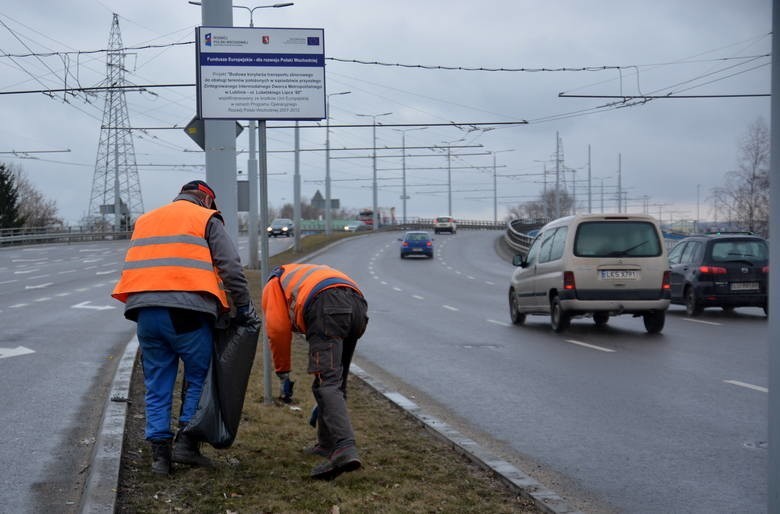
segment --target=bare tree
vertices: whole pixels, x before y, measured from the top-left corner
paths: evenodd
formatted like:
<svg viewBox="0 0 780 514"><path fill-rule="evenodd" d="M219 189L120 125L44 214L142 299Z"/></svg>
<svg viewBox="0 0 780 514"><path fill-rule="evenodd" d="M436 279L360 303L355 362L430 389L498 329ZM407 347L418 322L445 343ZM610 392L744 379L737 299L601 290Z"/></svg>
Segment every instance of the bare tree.
<svg viewBox="0 0 780 514"><path fill-rule="evenodd" d="M549 190L545 193L541 193L538 199L530 201L509 209L509 218L530 219L534 219L551 218L555 216L556 206L555 190ZM561 215L568 215L572 210L574 202L574 198L565 190L561 189L559 192L560 209Z"/></svg>
<svg viewBox="0 0 780 514"><path fill-rule="evenodd" d="M46 199L41 192L37 190L19 166L12 166L11 168L14 174L15 182L18 188L19 210L21 215L24 219L24 227L45 227L55 225L60 225L64 222L57 215L58 211L55 200L51 199Z"/></svg>
<svg viewBox="0 0 780 514"><path fill-rule="evenodd" d="M730 212L733 220L745 229L767 237L769 220L769 156L770 148L769 129L763 118L758 118L748 128L740 144L737 165L737 169L727 172L724 185L713 189L712 194L714 201Z"/></svg>

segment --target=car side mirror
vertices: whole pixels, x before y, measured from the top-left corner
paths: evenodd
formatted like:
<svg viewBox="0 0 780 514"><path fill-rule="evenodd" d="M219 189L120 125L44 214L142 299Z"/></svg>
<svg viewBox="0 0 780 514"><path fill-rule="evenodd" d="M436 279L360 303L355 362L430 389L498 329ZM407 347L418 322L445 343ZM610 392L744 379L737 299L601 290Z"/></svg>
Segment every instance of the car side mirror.
<svg viewBox="0 0 780 514"><path fill-rule="evenodd" d="M399 241L403 241L403 239L401 238L396 239Z"/></svg>
<svg viewBox="0 0 780 514"><path fill-rule="evenodd" d="M514 266L525 267L525 259L523 255L518 254L513 256L513 260L512 262Z"/></svg>

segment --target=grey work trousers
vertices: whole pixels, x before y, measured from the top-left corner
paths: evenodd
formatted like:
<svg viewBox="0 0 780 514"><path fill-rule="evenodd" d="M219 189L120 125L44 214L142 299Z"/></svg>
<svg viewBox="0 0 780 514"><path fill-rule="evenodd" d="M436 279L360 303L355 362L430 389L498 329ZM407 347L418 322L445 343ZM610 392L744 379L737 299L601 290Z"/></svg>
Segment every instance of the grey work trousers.
<svg viewBox="0 0 780 514"><path fill-rule="evenodd" d="M366 301L362 296L350 288L344 287L334 287L319 293L307 308L304 317L307 329L306 336L309 347L308 372L314 375L312 389L318 408L317 427L318 445L330 450L355 445L355 438L346 406L346 392L349 369L358 339L364 334L368 322Z"/></svg>

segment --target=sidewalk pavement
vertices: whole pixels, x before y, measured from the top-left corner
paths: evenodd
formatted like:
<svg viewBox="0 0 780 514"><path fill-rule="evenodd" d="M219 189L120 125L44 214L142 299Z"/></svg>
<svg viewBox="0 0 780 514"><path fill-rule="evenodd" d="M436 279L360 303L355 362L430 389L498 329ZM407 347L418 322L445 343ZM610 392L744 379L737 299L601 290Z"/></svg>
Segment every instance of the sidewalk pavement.
<svg viewBox="0 0 780 514"><path fill-rule="evenodd" d="M138 349L138 342L136 337L130 340L118 365L109 395L106 401L102 422L97 435L92 461L81 504L81 514L115 513L123 440L132 370ZM513 465L484 450L474 441L464 436L452 427L434 417L427 414L415 403L398 392L391 390L353 363L350 372L363 381L435 435L451 444L452 448L487 470L491 470L509 487L519 495L531 499L541 511L551 514L584 514L569 507L560 496L546 488Z"/></svg>

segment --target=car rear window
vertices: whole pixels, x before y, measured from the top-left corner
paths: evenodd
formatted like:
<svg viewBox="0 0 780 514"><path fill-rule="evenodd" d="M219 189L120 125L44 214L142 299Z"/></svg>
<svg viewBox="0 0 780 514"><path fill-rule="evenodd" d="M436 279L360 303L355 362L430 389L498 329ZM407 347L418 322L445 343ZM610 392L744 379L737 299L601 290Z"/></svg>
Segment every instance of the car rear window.
<svg viewBox="0 0 780 514"><path fill-rule="evenodd" d="M765 262L768 258L768 249L765 241L753 240L722 240L713 242L711 252L713 262L743 261L758 262Z"/></svg>
<svg viewBox="0 0 780 514"><path fill-rule="evenodd" d="M662 246L655 225L649 222L637 221L594 221L581 223L577 229L574 245L574 255L584 257L654 257L662 254Z"/></svg>
<svg viewBox="0 0 780 514"><path fill-rule="evenodd" d="M438 219L437 217L437 222L451 222L452 219L448 217L439 217Z"/></svg>
<svg viewBox="0 0 780 514"><path fill-rule="evenodd" d="M408 242L409 241L426 241L430 238L427 234L423 233L416 233L414 234L408 234L406 238Z"/></svg>

